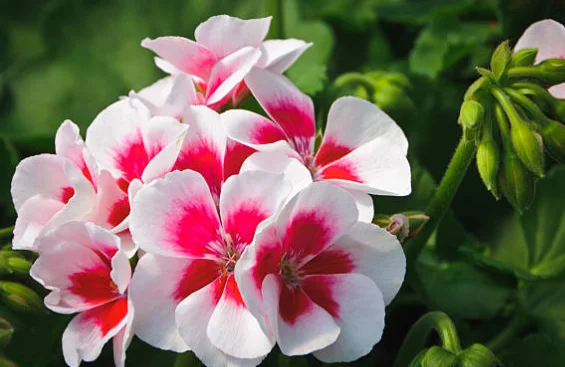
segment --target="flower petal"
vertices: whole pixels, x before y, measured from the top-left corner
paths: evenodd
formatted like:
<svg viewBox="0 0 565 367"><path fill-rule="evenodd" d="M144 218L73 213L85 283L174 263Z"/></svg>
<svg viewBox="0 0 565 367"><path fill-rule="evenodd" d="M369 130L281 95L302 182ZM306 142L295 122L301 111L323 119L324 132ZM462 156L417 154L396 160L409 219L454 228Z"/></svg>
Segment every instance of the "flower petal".
<svg viewBox="0 0 565 367"><path fill-rule="evenodd" d="M221 240L221 236L219 232L220 224L214 203L209 189L203 177L198 173L190 170L173 172L144 186L135 197L130 218L130 230L134 240L140 248L147 252L166 256L204 258L217 255L214 248L214 243Z"/></svg>
<svg viewBox="0 0 565 367"><path fill-rule="evenodd" d="M258 365L262 361L263 357L252 359L241 359L228 355L213 345L208 337L207 333L209 322L222 294L225 284L225 278L219 278L210 284L193 293L178 305L175 315L177 325L180 333L186 343L203 363L203 365L225 367L250 367Z"/></svg>
<svg viewBox="0 0 565 367"><path fill-rule="evenodd" d="M101 170L99 177L99 185L96 197L96 204L89 217L89 221L97 224L105 228L111 229L120 225L129 216L130 210L130 205L128 195L119 187L118 183L107 170Z"/></svg>
<svg viewBox="0 0 565 367"><path fill-rule="evenodd" d="M243 251L244 247L251 243L255 235L257 227L261 222L275 214L280 207L286 200L291 191L290 184L283 180L283 175L257 171L249 171L242 173L227 180L222 189L222 193L220 197L220 215L225 233L229 236L238 250Z"/></svg>
<svg viewBox="0 0 565 367"><path fill-rule="evenodd" d="M267 69L273 72L282 74L287 69L300 57L303 52L313 45L313 43L307 43L302 40L294 39L285 39L281 40L268 40L262 43L260 48L262 55L257 64L257 68Z"/></svg>
<svg viewBox="0 0 565 367"><path fill-rule="evenodd" d="M351 362L369 353L375 344L380 340L384 327L385 308L381 293L372 280L361 274L340 274L338 275L323 275L311 276L304 279L304 290L315 302L332 314L341 331L337 340L326 348L314 352L315 356L324 362L332 363L337 362Z"/></svg>
<svg viewBox="0 0 565 367"><path fill-rule="evenodd" d="M150 49L166 61L170 63L175 67L188 74L207 80L210 75L211 70L217 59L213 52L204 46L196 42L182 37L169 36L167 37L160 37L153 40L147 38L142 41L141 45L146 48Z"/></svg>
<svg viewBox="0 0 565 367"><path fill-rule="evenodd" d="M185 276L190 270L191 260L178 258L171 258L149 254L145 254L138 262L130 287L130 296L134 305L136 314L134 321L134 329L137 336L144 341L157 348L179 352L189 350L178 332L175 321L175 310L178 305L186 296L189 291L184 284L191 280L194 287L205 285L208 280L213 281L212 276L208 276L210 270L202 271L203 267L193 268L200 271L200 277L195 273L185 281ZM193 279L202 279L204 284L196 285Z"/></svg>
<svg viewBox="0 0 565 367"><path fill-rule="evenodd" d="M219 198L221 187L223 180L224 163L227 137L219 116L216 112L204 106L191 106L184 111L183 120L190 125L189 129L184 139L182 147L173 169L184 170L190 169L200 173L206 181L215 199Z"/></svg>
<svg viewBox="0 0 565 367"><path fill-rule="evenodd" d="M198 43L203 45L212 51L218 58L222 58L237 51L242 48L247 47L258 48L267 34L272 17L244 20L226 15L218 15L210 18L204 22L198 25L195 31L195 38Z"/></svg>
<svg viewBox="0 0 565 367"><path fill-rule="evenodd" d="M342 97L335 101L330 109L322 143L315 157L315 163L319 166L324 166L339 159L355 149L378 138L384 139L406 155L408 147L408 142L402 130L390 117L377 106L367 101L354 97Z"/></svg>
<svg viewBox="0 0 565 367"><path fill-rule="evenodd" d="M246 47L226 56L217 62L214 66L207 84L206 95L206 104L212 106L215 104L219 107L231 96L229 95L244 78L259 59L261 54L258 49L250 47Z"/></svg>
<svg viewBox="0 0 565 367"><path fill-rule="evenodd" d="M538 48L538 53L535 59L537 63L549 58L565 58L565 26L551 19L546 19L534 23L528 27L515 46L515 51L526 48Z"/></svg>
<svg viewBox="0 0 565 367"><path fill-rule="evenodd" d="M273 347L275 342L272 337L267 336L263 331L258 321L249 311L246 307L238 288L234 276L230 275L227 279L225 287L221 297L212 314L207 327L207 335L213 345L229 355L238 358L250 359L257 358L261 358L267 355Z"/></svg>
<svg viewBox="0 0 565 367"><path fill-rule="evenodd" d="M317 173L316 180L329 180L347 189L361 191L371 194L381 195L402 196L408 195L411 191L410 170L409 162L403 152L395 145L385 138L380 137L354 150L350 153L324 167Z"/></svg>
<svg viewBox="0 0 565 367"><path fill-rule="evenodd" d="M100 306L82 313L73 318L65 330L62 338L64 361L71 367L78 367L82 360L89 362L95 360L100 354L105 343L122 329L126 326L127 321L128 305L126 296L115 301Z"/></svg>
<svg viewBox="0 0 565 367"><path fill-rule="evenodd" d="M239 173L243 164L249 156L253 154L256 150L227 137L226 151L224 159L224 178L226 180L230 177Z"/></svg>
<svg viewBox="0 0 565 367"><path fill-rule="evenodd" d="M367 223L358 223L335 242L327 251L340 251L346 254L352 266L352 272L363 274L373 280L377 285L382 293L386 305L388 305L397 294L403 282L406 268L406 260L401 246L396 237L392 235L385 230L373 224Z"/></svg>
<svg viewBox="0 0 565 367"><path fill-rule="evenodd" d="M80 170L86 179L95 186L97 169L96 164L88 151L84 151L86 150L84 142L80 134L78 126L69 120L65 120L58 129L55 138L55 146L56 154L69 160Z"/></svg>
<svg viewBox="0 0 565 367"><path fill-rule="evenodd" d="M114 362L116 367L125 367L126 351L130 344L132 340L134 334L132 329L134 317L134 311L133 306L131 300L128 299L128 313L125 327L122 328L113 338L113 350Z"/></svg>
<svg viewBox="0 0 565 367"><path fill-rule="evenodd" d="M20 207L14 230L14 237L12 243L14 249L21 250L36 250L36 240L41 233L47 223L59 212L63 209L64 204L60 201L45 197L41 195L36 195L28 200Z"/></svg>
<svg viewBox="0 0 565 367"><path fill-rule="evenodd" d="M266 118L256 113L244 110L235 109L229 110L221 114L221 117L229 137L241 143L259 150L271 150L269 144L281 141L286 141L287 139L281 128Z"/></svg>
<svg viewBox="0 0 565 367"><path fill-rule="evenodd" d="M265 278L262 288L262 292L269 320L270 320L279 346L284 355L303 355L326 347L336 341L340 333L340 329L330 314L311 300L300 287L288 288L282 284L281 279L271 273Z"/></svg>
<svg viewBox="0 0 565 367"><path fill-rule="evenodd" d="M359 221L370 223L374 217L374 209L373 200L370 195L360 191L352 190L348 190L353 197L357 205L359 212Z"/></svg>
<svg viewBox="0 0 565 367"><path fill-rule="evenodd" d="M297 88L285 77L267 70L263 70L258 68L253 68L244 79L246 83L252 93L263 108L269 115L284 131L287 137L291 140L296 151L303 156L307 156L311 154L314 146L315 128L314 107L311 99Z"/></svg>
<svg viewBox="0 0 565 367"><path fill-rule="evenodd" d="M299 263L305 263L329 246L339 237L347 231L357 222L358 212L354 200L348 192L329 183L319 182L310 185L295 196L285 205L276 221L277 230L282 240L283 246L286 252Z"/></svg>

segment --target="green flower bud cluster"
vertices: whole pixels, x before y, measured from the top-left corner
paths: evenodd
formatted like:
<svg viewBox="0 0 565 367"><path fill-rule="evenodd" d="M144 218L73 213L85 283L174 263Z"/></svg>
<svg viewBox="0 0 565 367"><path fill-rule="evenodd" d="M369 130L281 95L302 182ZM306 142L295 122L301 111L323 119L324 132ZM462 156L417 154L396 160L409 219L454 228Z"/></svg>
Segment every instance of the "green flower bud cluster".
<svg viewBox="0 0 565 367"><path fill-rule="evenodd" d="M334 87L340 95L352 95L369 101L377 105L385 111L392 114L399 113L414 113L416 109L414 104L408 93L412 87L410 82L405 75L397 72L373 71L364 74L355 72L343 74L336 79L334 83Z"/></svg>
<svg viewBox="0 0 565 367"><path fill-rule="evenodd" d="M546 153L558 163L565 164L565 101L556 99L548 92L547 87L565 82L565 59L548 59L534 66L537 49L522 49L513 54L507 41L499 45L492 56L490 70L477 68L481 76L467 91L460 111L459 122L463 129L465 138L477 144L476 158L478 170L482 180L487 188L497 199L504 196L515 209L522 212L530 207L535 195L536 180L545 176Z"/></svg>
<svg viewBox="0 0 565 367"><path fill-rule="evenodd" d="M420 352L410 365L410 367L435 366L440 367L495 367L501 365L495 355L487 348L480 344L474 344L457 354L438 346L433 346Z"/></svg>

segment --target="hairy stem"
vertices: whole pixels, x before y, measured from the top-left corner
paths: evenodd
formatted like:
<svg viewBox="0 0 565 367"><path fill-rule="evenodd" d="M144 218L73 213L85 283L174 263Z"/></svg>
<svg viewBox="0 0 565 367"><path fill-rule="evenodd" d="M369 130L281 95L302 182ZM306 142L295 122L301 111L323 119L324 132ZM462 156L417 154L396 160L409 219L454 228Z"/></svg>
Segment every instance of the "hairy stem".
<svg viewBox="0 0 565 367"><path fill-rule="evenodd" d="M455 354L461 353L461 348L456 328L454 324L447 314L439 311L434 311L423 315L412 327L406 336L398 354L394 367L398 367L409 366L413 358L417 356L425 345L431 333L435 330L440 338L442 347L447 350Z"/></svg>

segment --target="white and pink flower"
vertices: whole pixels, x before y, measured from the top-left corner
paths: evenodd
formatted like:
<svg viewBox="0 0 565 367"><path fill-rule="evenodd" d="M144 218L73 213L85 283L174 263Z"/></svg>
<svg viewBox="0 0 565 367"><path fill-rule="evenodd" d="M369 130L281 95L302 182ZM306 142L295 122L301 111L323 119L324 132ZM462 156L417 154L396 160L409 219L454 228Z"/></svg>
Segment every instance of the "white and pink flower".
<svg viewBox="0 0 565 367"><path fill-rule="evenodd" d="M43 154L27 158L20 162L12 179L11 192L15 209L18 215L15 226L13 244L14 249L37 250L36 238L63 223L73 220L79 220L87 218L95 206L98 187L98 168L91 155L85 147L77 126L67 119L58 129L55 139L55 146L56 154Z"/></svg>
<svg viewBox="0 0 565 367"><path fill-rule="evenodd" d="M125 363L125 351L131 340L131 326L133 319L133 310L126 293L131 277L131 270L128 258L124 252L120 250L120 239L109 231L90 223L72 221L61 225L38 240L38 250L40 255L30 271L32 277L51 292L45 299L45 305L55 312L65 314L80 313L72 319L64 333L62 341L65 361L70 367L78 367L81 361L93 361L99 356L105 343L113 338L114 358L116 366L123 367Z"/></svg>
<svg viewBox="0 0 565 367"><path fill-rule="evenodd" d="M565 58L565 26L558 22L551 19L546 19L532 24L528 28L520 38L515 46L515 50L527 48L537 48L538 51L535 62L537 63L550 58ZM553 86L549 90L552 95L557 98L565 99L565 83Z"/></svg>
<svg viewBox="0 0 565 367"><path fill-rule="evenodd" d="M372 201L368 194L401 196L410 194L411 189L409 164L406 157L408 145L405 135L395 122L375 105L361 99L352 97L342 97L331 105L324 135L319 149L315 152L314 147L316 132L314 109L312 100L300 91L285 77L266 70L254 68L245 78L248 87L272 120L246 110L229 110L222 114L229 138L260 151L251 156L246 163L247 167L277 172L298 162L306 168L302 174L301 182L328 181L347 189L356 197L362 220L370 221L373 216Z"/></svg>
<svg viewBox="0 0 565 367"><path fill-rule="evenodd" d="M403 281L405 270L405 258L399 241L386 231L372 224L357 221L357 208L351 197L345 190L326 182L317 182L310 185L291 199L276 217L260 228L251 246L247 247L235 269L236 279L243 298L249 310L257 317L266 333L271 334L277 342L282 352L287 355L301 355L311 353L324 362L348 362L366 355L380 339L384 326L384 308L395 297Z"/></svg>
<svg viewBox="0 0 565 367"><path fill-rule="evenodd" d="M225 15L212 17L198 26L195 31L195 41L180 37L160 37L154 40L146 39L142 42L142 46L150 49L164 59L157 62L164 70L173 74L182 72L191 76L203 94L204 103L210 107L216 109L221 107L231 100L233 105L238 105L248 92L243 79L253 66L271 70L278 73L284 72L311 44L295 39L275 40L263 41L269 29L271 17L257 19L245 20Z"/></svg>
<svg viewBox="0 0 565 367"><path fill-rule="evenodd" d="M255 366L270 352L274 342L247 309L234 277L234 269L246 246L250 244L260 223L272 216L287 198L291 188L280 175L261 172L246 172L229 178L222 187L218 205L204 177L191 170L171 173L143 187L135 197L130 225L134 240L146 253L139 261L131 284L131 295L136 312L135 331L141 339L157 347L181 352L190 348L208 366Z"/></svg>

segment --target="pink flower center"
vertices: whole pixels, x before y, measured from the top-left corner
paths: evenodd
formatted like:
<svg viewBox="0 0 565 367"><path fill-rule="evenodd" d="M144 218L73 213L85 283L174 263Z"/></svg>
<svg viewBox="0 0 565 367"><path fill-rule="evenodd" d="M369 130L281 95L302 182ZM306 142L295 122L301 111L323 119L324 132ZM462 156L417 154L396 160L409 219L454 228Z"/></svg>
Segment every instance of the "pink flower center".
<svg viewBox="0 0 565 367"><path fill-rule="evenodd" d="M221 258L221 269L222 273L228 273L228 274L233 272L236 264L241 255L234 245L232 237L228 234L223 235L224 243L224 251Z"/></svg>
<svg viewBox="0 0 565 367"><path fill-rule="evenodd" d="M279 274L285 285L289 287L294 287L298 284L302 275L300 268L292 258L285 253L281 258L280 265L280 269Z"/></svg>

